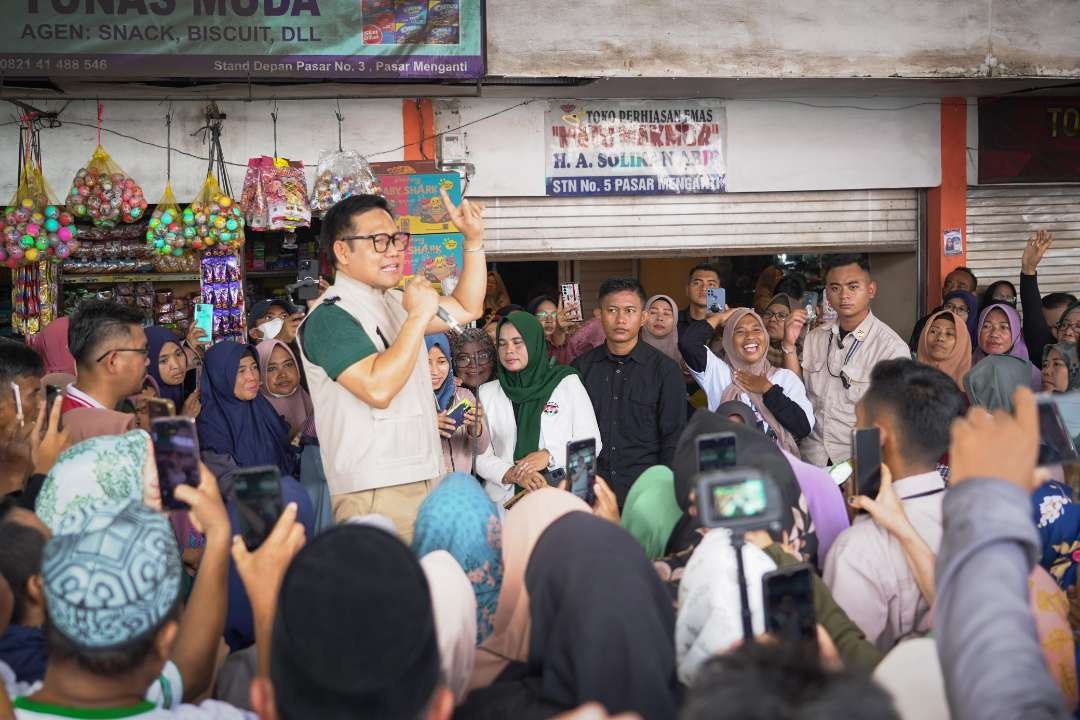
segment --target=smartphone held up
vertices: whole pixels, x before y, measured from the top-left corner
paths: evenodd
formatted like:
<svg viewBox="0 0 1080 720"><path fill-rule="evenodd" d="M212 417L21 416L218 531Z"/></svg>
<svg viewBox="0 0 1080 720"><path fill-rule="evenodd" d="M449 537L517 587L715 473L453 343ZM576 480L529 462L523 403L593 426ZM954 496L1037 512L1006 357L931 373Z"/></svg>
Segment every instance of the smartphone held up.
<svg viewBox="0 0 1080 720"><path fill-rule="evenodd" d="M234 493L240 534L248 550L253 551L263 543L273 529L284 508L280 471L274 465L239 469L233 476Z"/></svg>
<svg viewBox="0 0 1080 720"><path fill-rule="evenodd" d="M595 503L596 459L596 443L595 438L589 438L584 440L572 441L567 444L566 461L566 470L569 481L569 489L591 506Z"/></svg>
<svg viewBox="0 0 1080 720"><path fill-rule="evenodd" d="M150 434L153 442L155 459L163 507L167 509L189 509L187 504L175 498L175 490L183 483L197 488L200 481L199 446L194 419L181 417L162 417L150 421Z"/></svg>

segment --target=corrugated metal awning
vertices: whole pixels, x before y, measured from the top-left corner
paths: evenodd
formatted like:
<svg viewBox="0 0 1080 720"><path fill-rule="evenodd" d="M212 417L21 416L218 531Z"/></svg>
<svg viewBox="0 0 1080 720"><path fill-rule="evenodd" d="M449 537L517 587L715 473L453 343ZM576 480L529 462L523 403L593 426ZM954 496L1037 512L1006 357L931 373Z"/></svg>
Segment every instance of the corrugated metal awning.
<svg viewBox="0 0 1080 720"><path fill-rule="evenodd" d="M840 249L878 252L914 251L918 241L918 196L913 189L601 197L537 197L487 198L488 252L495 259L542 257L603 257L631 252L633 257L669 257L674 255L761 254L788 252L828 252Z"/></svg>
<svg viewBox="0 0 1080 720"><path fill-rule="evenodd" d="M1038 272L1040 290L1043 294L1058 291L1080 294L1080 185L1028 185L1024 186L969 187L967 194L967 264L977 273L982 288L1001 278L1019 284L1020 262L1024 247L1031 234L1038 230L1048 230L1056 236L1054 245L1040 264Z"/></svg>

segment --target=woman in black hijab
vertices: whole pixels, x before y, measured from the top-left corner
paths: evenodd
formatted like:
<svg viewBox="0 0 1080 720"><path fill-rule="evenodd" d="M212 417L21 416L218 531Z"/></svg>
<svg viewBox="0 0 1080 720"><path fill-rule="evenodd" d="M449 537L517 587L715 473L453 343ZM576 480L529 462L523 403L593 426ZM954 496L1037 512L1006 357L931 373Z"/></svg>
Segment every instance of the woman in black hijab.
<svg viewBox="0 0 1080 720"><path fill-rule="evenodd" d="M600 702L610 713L636 712L646 720L676 717L677 685L674 644L674 612L666 591L640 545L621 527L588 513L572 512L555 521L540 537L528 563L525 578L530 604L531 629L528 664L530 683L542 701L568 709L590 702Z"/></svg>
<svg viewBox="0 0 1080 720"><path fill-rule="evenodd" d="M702 409L694 414L679 440L672 469L674 475L676 500L685 513L674 529L667 546L668 556L657 561L657 569L676 597L679 572L685 565L706 530L701 525L691 497L695 490L698 475L696 441L702 435L723 432L735 433L737 466L753 467L769 474L779 488L785 508L781 519L782 531L773 537L786 551L816 566L818 547L816 532L803 495L793 469L777 445L758 430L730 420L725 416Z"/></svg>

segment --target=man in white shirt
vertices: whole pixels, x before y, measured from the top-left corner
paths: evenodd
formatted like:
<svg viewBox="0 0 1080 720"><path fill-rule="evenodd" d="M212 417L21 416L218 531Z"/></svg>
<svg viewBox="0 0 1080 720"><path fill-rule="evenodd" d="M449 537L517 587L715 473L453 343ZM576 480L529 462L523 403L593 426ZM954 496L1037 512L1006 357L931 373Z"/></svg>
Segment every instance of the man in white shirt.
<svg viewBox="0 0 1080 720"><path fill-rule="evenodd" d="M879 362L870 377L870 386L857 408L858 427L880 429L883 462L895 479L891 485L914 531L896 536L864 514L856 518L852 527L839 534L826 559L824 578L838 604L877 647L885 653L903 638L928 630L930 600L921 591L919 573L932 567L931 553L936 553L942 537L942 504L946 486L936 467L949 445L951 422L964 412L964 400L953 380L940 371L905 358ZM874 496L876 489L858 488L859 494Z"/></svg>
<svg viewBox="0 0 1080 720"><path fill-rule="evenodd" d="M911 357L909 347L893 330L874 316L869 308L878 287L870 274L868 261L864 255L836 255L825 258L827 302L837 311L837 322L810 331L804 343L801 374L816 418L811 434L800 445L803 458L819 467L838 463L850 458L850 438L855 419L855 405L866 391L873 367L882 360Z"/></svg>

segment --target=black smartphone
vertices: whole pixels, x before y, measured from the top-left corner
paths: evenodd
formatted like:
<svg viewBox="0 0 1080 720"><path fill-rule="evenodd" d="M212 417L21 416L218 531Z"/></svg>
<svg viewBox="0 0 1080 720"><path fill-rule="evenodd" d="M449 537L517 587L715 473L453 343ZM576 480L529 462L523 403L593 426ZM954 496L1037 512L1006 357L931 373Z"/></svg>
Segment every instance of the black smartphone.
<svg viewBox="0 0 1080 720"><path fill-rule="evenodd" d="M465 421L465 415L473 406L471 402L466 398L462 398L449 410L447 415L449 419L453 420L456 428L460 428Z"/></svg>
<svg viewBox="0 0 1080 720"><path fill-rule="evenodd" d="M176 415L175 403L171 399L165 398L147 398L146 402L149 416L151 420L155 419L173 417Z"/></svg>
<svg viewBox="0 0 1080 720"><path fill-rule="evenodd" d="M722 432L699 436L696 441L696 445L698 465L698 471L702 473L714 470L721 470L736 467L736 438L733 432Z"/></svg>
<svg viewBox="0 0 1080 720"><path fill-rule="evenodd" d="M879 490L881 478L881 443L880 432L878 428L864 428L852 430L852 437L855 484L853 488L853 495L862 495L872 498L876 497Z"/></svg>
<svg viewBox="0 0 1080 720"><path fill-rule="evenodd" d="M571 491L583 499L591 506L596 501L595 490L596 466L596 442L594 438L589 438L584 440L572 441L567 444L566 459L566 467Z"/></svg>
<svg viewBox="0 0 1080 720"><path fill-rule="evenodd" d="M813 569L806 562L768 572L762 579L766 630L781 642L793 642L817 646L816 615L813 603L812 578Z"/></svg>
<svg viewBox="0 0 1080 720"><path fill-rule="evenodd" d="M318 264L317 260L313 258L305 258L298 261L297 282L302 285L296 289L296 298L303 302L317 298L320 294Z"/></svg>
<svg viewBox="0 0 1080 720"><path fill-rule="evenodd" d="M163 507L167 509L188 509L189 505L176 499L174 494L177 487L182 484L186 484L197 487L200 481L199 458L199 446L194 418L168 417L150 420L150 433L153 441L155 458Z"/></svg>
<svg viewBox="0 0 1080 720"><path fill-rule="evenodd" d="M45 415L46 421L50 417L53 405L57 398L62 396L62 388L52 385L45 385L45 392L46 410Z"/></svg>
<svg viewBox="0 0 1080 720"><path fill-rule="evenodd" d="M1043 467L1076 463L1078 456L1077 441L1080 437L1080 428L1077 428L1077 414L1080 391L1071 393L1040 395L1037 402L1040 436L1038 464Z"/></svg>
<svg viewBox="0 0 1080 720"><path fill-rule="evenodd" d="M253 551L263 543L273 529L283 510L283 502L280 471L275 466L261 466L237 470L233 475L234 491L240 534L248 550Z"/></svg>

